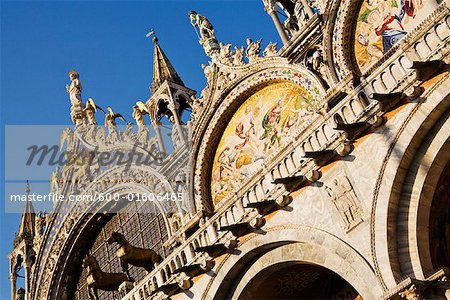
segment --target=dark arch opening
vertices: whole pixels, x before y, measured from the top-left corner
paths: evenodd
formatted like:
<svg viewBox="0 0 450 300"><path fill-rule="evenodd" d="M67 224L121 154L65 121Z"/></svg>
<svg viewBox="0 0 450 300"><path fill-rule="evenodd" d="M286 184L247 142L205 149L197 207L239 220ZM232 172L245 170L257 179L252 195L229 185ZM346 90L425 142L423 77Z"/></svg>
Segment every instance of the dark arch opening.
<svg viewBox="0 0 450 300"><path fill-rule="evenodd" d="M313 264L308 264L297 262L287 262L271 266L265 269L260 272L248 282L239 296L238 299L242 300L247 299L363 299L358 293L350 284L337 274L327 268Z"/></svg>
<svg viewBox="0 0 450 300"><path fill-rule="evenodd" d="M429 226L430 229L429 234L429 245L431 252L431 258L433 266L436 270L445 267L450 268L450 183L450 161L448 161L440 177L434 194L430 211Z"/></svg>

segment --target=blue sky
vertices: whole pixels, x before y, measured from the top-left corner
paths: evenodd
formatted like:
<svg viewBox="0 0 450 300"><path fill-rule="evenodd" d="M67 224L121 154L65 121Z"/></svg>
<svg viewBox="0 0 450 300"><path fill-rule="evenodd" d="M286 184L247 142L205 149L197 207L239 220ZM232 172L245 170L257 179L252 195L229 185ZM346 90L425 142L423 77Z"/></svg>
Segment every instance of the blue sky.
<svg viewBox="0 0 450 300"><path fill-rule="evenodd" d="M62 1L2 1L0 5L1 35L0 84L1 157L0 191L4 196L4 125L37 125L70 124L69 110L70 104L65 88L69 81L67 74L70 69L77 69L83 84L83 100L92 97L102 107L109 106L131 119L131 106L138 100L144 101L148 98L152 75L152 64L153 44L144 36L151 28L155 29L161 46L187 86L201 92L206 82L200 65L208 61L189 22L187 11L194 10L207 16L215 27L217 36L220 41L238 46L245 45L245 39L249 37L255 40L263 37L263 47L270 41L280 41L270 18L265 14L261 0L229 1L114 1L80 1L76 2ZM0 215L0 233L2 240L0 252L0 299L7 299L9 294L8 265L7 255L11 249L13 236L19 225L20 214L6 214L2 208ZM26 177L15 179L25 181Z"/></svg>

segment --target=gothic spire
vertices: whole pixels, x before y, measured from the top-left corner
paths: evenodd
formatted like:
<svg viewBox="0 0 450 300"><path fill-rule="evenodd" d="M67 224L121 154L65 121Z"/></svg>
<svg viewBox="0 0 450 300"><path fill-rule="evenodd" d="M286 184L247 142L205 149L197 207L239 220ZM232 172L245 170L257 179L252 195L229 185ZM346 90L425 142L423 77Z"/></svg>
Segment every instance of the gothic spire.
<svg viewBox="0 0 450 300"><path fill-rule="evenodd" d="M177 73L169 60L159 45L157 38L152 31L153 39L153 43L155 44L154 49L153 72L152 92L155 92L166 80L184 86L184 84L180 77Z"/></svg>
<svg viewBox="0 0 450 300"><path fill-rule="evenodd" d="M18 236L31 237L34 235L35 231L35 217L36 217L33 205L31 201L27 201L29 200L30 188L29 182L27 180L26 190L27 202L26 200L24 209L22 213L21 221L19 227Z"/></svg>

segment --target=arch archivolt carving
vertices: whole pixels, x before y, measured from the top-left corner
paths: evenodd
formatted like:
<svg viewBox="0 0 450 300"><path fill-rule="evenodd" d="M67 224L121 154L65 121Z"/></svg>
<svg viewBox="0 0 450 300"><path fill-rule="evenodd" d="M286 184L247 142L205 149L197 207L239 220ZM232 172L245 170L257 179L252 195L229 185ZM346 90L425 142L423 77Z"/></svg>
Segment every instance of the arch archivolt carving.
<svg viewBox="0 0 450 300"><path fill-rule="evenodd" d="M419 104L414 104L409 111L393 137L383 161L377 178L372 200L371 227L371 236L372 254L375 270L385 291L393 287L406 276L424 279L431 271L429 261L425 251L421 250L426 241L420 241L417 232L427 213L422 206L430 205L430 190L433 185L430 180L433 176L438 178L439 169L447 158L443 156L444 146L448 141L449 124L448 117L448 111L450 107L450 97L444 86L450 80L448 75L424 94ZM400 242L406 246L400 254L398 247ZM403 240L407 237L408 241Z"/></svg>
<svg viewBox="0 0 450 300"><path fill-rule="evenodd" d="M196 153L196 159L193 165L193 188L196 207L201 207L205 212L213 212L209 188L210 180L211 163L214 157L214 151L225 128L224 127L244 101L255 92L273 83L284 82L290 82L298 85L307 91L316 102L317 107L323 107L324 103L322 98L325 94L325 90L319 79L309 71L298 65L293 66L285 63L275 67L257 71L244 79L240 77L240 83L235 86L231 89L224 91L218 96L214 102L219 104L216 109L211 115L210 120L205 124L201 142L197 144Z"/></svg>
<svg viewBox="0 0 450 300"><path fill-rule="evenodd" d="M35 295L41 297L35 299L45 299L59 292L63 267L66 262L62 261L69 257L75 243L82 237L85 232L87 224L94 218L96 213L106 211L111 202L106 201L100 205L96 202L86 205L81 202L77 202L72 206L64 208L59 204L56 210L58 212L56 218L62 218L60 225L52 240L48 244L49 249L45 252L46 256L40 258L40 263L43 267L41 279L35 286L39 286L39 292ZM174 192L172 187L164 175L152 168L140 166L133 166L126 170L127 166L118 166L99 176L81 193L84 195L91 195L99 192L123 195L130 193L145 193L147 194L156 192L149 183L149 181L158 182L159 190L170 193ZM156 207L161 211L169 237L173 234L168 218L168 212L166 208L157 201L155 201ZM134 171L140 174L142 181L137 184L135 179L128 182L121 180L123 174L129 174Z"/></svg>
<svg viewBox="0 0 450 300"><path fill-rule="evenodd" d="M398 224L397 231L399 253L404 253L404 249L400 246L407 236L414 241L408 247L409 256L405 257L399 256L399 264L401 268L401 273L411 275L417 278L424 279L436 271L433 266L431 256L431 251L429 243L429 225L430 211L435 191L441 174L450 159L450 137L448 133L450 132L450 112L447 113L443 120L444 124L439 124L439 128L436 128L437 132L428 132L433 137L422 142L421 147L408 171L408 175L403 186L406 187L412 172L415 176L414 183L409 187L403 191L399 201L399 206L404 206L407 202L408 210L408 215L401 216L408 219L408 227Z"/></svg>
<svg viewBox="0 0 450 300"><path fill-rule="evenodd" d="M229 255L219 263L215 269L216 275L209 280L204 295L202 299L223 299L229 295L224 294L230 290L232 283L237 285L233 298L238 295L240 290L262 269L274 264L293 261L316 264L324 267L338 274L357 290L365 299L379 299L382 293L373 270L367 261L354 249L338 238L324 231L315 228L299 225L285 225L265 228L265 235L252 235L240 241L239 246L240 255Z"/></svg>
<svg viewBox="0 0 450 300"><path fill-rule="evenodd" d="M327 21L325 31L328 39L324 40L324 50L327 56L327 60L329 63L329 67L333 72L334 78L336 83L343 79L348 75L353 73L358 70L354 60L351 58L354 56L353 49L354 33L356 24L357 14L362 3L360 0L338 0L329 5L330 9L328 13L330 17Z"/></svg>

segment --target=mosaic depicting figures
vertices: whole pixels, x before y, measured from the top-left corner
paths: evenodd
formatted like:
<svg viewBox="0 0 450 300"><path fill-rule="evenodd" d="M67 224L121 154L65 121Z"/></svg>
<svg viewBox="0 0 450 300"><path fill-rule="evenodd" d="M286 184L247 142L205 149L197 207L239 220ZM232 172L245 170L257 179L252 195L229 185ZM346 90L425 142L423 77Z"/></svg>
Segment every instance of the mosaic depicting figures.
<svg viewBox="0 0 450 300"><path fill-rule="evenodd" d="M361 70L363 70L370 65L378 60L409 32L417 26L432 11L438 6L436 0L365 0L362 5L358 15L355 37L355 53L357 62Z"/></svg>
<svg viewBox="0 0 450 300"><path fill-rule="evenodd" d="M314 112L315 102L305 89L293 83L284 82L272 84L260 90L247 99L236 112L228 124L216 150L212 172L211 188L214 205L219 202L230 193L238 189L240 185L249 178L250 174L261 167L265 158L287 141Z"/></svg>

